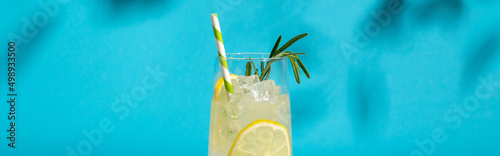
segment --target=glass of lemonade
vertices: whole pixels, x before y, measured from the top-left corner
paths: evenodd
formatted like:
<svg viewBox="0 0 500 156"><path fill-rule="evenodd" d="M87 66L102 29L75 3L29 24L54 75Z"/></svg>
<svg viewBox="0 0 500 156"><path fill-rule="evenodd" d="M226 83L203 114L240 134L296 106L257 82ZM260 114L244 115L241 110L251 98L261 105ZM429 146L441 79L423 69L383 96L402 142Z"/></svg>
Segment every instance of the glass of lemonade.
<svg viewBox="0 0 500 156"><path fill-rule="evenodd" d="M282 155L286 156L291 155L292 151L291 146L291 119L289 95L287 85L286 69L287 61L286 57L278 58L269 58L269 53L227 53L226 58L231 76L231 82L233 89L233 94L229 95L229 98L223 82L219 61L222 58L217 57L215 72L214 87L214 94L211 105L211 109L208 156L218 156L227 155L231 156L248 155L269 156ZM260 80L261 70L265 67L267 63L272 63L267 79ZM253 62L251 76L245 76L247 64L249 61ZM257 70L259 75L254 75L255 71L254 66Z"/></svg>

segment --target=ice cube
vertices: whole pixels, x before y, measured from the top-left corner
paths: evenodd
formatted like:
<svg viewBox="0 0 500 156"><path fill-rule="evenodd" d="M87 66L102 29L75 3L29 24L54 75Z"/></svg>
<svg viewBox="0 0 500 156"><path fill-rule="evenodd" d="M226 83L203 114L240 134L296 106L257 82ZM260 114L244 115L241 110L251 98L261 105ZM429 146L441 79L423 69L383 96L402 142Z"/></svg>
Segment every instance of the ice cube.
<svg viewBox="0 0 500 156"><path fill-rule="evenodd" d="M237 136L236 135L241 131L242 127L240 123L242 122L239 120L231 120L227 123L227 127L226 128L229 134Z"/></svg>
<svg viewBox="0 0 500 156"><path fill-rule="evenodd" d="M238 86L240 85L235 85L238 84L237 79L232 79L231 82L233 88L233 92L236 92L241 90L242 89Z"/></svg>
<svg viewBox="0 0 500 156"><path fill-rule="evenodd" d="M275 88L276 95L280 95L281 93L281 86L277 85L273 88Z"/></svg>
<svg viewBox="0 0 500 156"><path fill-rule="evenodd" d="M256 120L257 119L266 119L276 121L279 115L279 106L277 105L270 104L269 101L257 101L253 106L249 108L248 113L249 118Z"/></svg>
<svg viewBox="0 0 500 156"><path fill-rule="evenodd" d="M232 119L230 120L226 120L218 123L220 127L218 129L218 135L213 136L217 138L218 138L217 145L215 145L219 147L218 151L228 151L230 146L232 145L239 132L242 128L241 124L242 120L236 120Z"/></svg>
<svg viewBox="0 0 500 156"><path fill-rule="evenodd" d="M270 103L276 105L280 105L289 104L289 98L288 94L282 94L277 96L276 96L270 100Z"/></svg>
<svg viewBox="0 0 500 156"><path fill-rule="evenodd" d="M240 108L246 108L250 106L254 103L255 103L255 100L252 94L250 93L243 93L241 97L237 104Z"/></svg>
<svg viewBox="0 0 500 156"><path fill-rule="evenodd" d="M274 97L278 95L279 95L279 89L276 89L275 84L273 80L266 80L259 83L254 84L251 88L250 92L251 92L255 99L255 101L268 101L272 99Z"/></svg>
<svg viewBox="0 0 500 156"><path fill-rule="evenodd" d="M258 83L260 81L257 75L252 75L250 76L239 76L236 80L239 88L241 88L244 93L248 92L254 84Z"/></svg>
<svg viewBox="0 0 500 156"><path fill-rule="evenodd" d="M229 117L233 119L239 118L239 117L241 113L241 107L237 106L239 105L229 103L229 104L226 105L225 111L228 117Z"/></svg>

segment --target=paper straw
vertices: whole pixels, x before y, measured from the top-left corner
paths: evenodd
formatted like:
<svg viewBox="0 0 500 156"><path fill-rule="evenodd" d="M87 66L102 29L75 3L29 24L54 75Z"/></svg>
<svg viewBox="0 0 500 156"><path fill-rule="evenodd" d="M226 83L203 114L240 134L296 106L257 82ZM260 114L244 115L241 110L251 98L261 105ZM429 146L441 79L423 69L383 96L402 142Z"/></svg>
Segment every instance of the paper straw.
<svg viewBox="0 0 500 156"><path fill-rule="evenodd" d="M228 98L228 100L230 96L233 92L233 91L231 83L230 74L228 70L228 65L227 63L225 51L222 38L221 31L217 14L211 14L211 18L213 27L214 35L215 35L216 43L218 51L220 65L224 82L224 85L227 92Z"/></svg>

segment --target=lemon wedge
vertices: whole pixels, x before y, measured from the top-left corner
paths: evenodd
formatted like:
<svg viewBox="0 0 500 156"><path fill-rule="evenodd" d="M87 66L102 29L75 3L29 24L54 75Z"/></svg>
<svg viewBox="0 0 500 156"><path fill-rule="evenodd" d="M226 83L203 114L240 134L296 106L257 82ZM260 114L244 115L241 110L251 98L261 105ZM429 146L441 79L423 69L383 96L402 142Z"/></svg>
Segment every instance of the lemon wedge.
<svg viewBox="0 0 500 156"><path fill-rule="evenodd" d="M236 139L229 152L229 156L281 156L291 156L291 148L288 130L285 126L277 122L263 119L259 119L246 126L243 130L241 130Z"/></svg>
<svg viewBox="0 0 500 156"><path fill-rule="evenodd" d="M220 78L219 78L214 87L214 98L213 96L214 101L218 101L220 93L223 87L224 81L222 77ZM239 75L231 74L230 75L230 79L236 79L238 76Z"/></svg>

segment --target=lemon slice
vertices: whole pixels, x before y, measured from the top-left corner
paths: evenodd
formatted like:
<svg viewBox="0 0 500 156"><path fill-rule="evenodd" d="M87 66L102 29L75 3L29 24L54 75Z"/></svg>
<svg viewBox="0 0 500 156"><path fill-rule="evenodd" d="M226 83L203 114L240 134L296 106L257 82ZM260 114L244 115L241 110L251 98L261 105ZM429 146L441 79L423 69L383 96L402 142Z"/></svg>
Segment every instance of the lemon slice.
<svg viewBox="0 0 500 156"><path fill-rule="evenodd" d="M241 130L236 139L229 152L229 156L291 156L291 149L288 131L285 126L277 122L269 120L261 119L255 121L248 125L242 130Z"/></svg>
<svg viewBox="0 0 500 156"><path fill-rule="evenodd" d="M219 96L222 89L222 87L224 83L224 81L222 77L220 78L219 78L214 87L214 101L218 101ZM230 75L230 79L236 79L238 76L239 75L231 74Z"/></svg>

